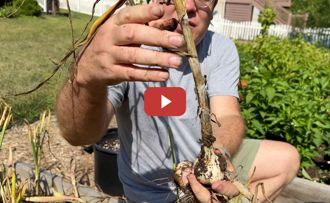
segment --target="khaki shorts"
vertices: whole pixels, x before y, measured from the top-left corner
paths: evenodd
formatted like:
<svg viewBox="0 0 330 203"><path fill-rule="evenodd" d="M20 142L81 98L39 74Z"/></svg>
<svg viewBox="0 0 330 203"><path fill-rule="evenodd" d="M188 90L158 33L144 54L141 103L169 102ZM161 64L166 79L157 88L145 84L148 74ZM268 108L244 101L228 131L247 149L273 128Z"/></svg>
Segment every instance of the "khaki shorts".
<svg viewBox="0 0 330 203"><path fill-rule="evenodd" d="M238 175L239 179L243 184L247 183L249 176L248 178L248 173L254 161L260 145L261 140L249 139L244 139L239 150L235 155L232 160Z"/></svg>

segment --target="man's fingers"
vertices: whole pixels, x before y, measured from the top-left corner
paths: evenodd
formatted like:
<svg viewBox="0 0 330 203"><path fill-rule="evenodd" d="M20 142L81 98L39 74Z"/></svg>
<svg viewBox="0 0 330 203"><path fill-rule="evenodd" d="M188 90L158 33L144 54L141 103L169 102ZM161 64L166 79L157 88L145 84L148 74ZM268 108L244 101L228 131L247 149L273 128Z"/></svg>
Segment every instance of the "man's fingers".
<svg viewBox="0 0 330 203"><path fill-rule="evenodd" d="M113 20L116 25L121 25L131 23L135 23L144 24L162 17L164 13L164 9L161 5L157 4L148 4L146 5L128 6L123 9L115 15Z"/></svg>
<svg viewBox="0 0 330 203"><path fill-rule="evenodd" d="M187 176L189 183L193 192L198 200L202 203L206 203L210 202L211 198L211 196L208 190L200 183L198 181L195 176L196 175L191 174Z"/></svg>
<svg viewBox="0 0 330 203"><path fill-rule="evenodd" d="M129 66L115 65L108 73L110 76L114 74L113 72L116 72L116 79L118 82L125 81L147 81L160 82L165 81L168 79L169 75L168 71L164 69L163 69L141 68L133 65ZM112 78L111 81L113 80Z"/></svg>
<svg viewBox="0 0 330 203"><path fill-rule="evenodd" d="M111 36L113 43L117 45L138 44L143 44L153 46L159 46L167 48L178 48L183 47L185 43L183 35L173 32L167 31L163 31L149 26L138 24L127 24L119 26L116 30L116 34Z"/></svg>
<svg viewBox="0 0 330 203"><path fill-rule="evenodd" d="M113 63L120 64L130 64L151 65L164 67L168 67L177 68L181 65L182 61L182 57L176 54L164 52L155 51L147 49L145 49L137 47L128 47L118 46L112 52L111 56L117 60Z"/></svg>
<svg viewBox="0 0 330 203"><path fill-rule="evenodd" d="M192 174L187 177L190 185L197 199L202 203L206 203L210 202L211 198L211 196L208 190L200 183L198 181L194 175ZM234 185L229 181L216 181L216 182L211 185L213 186L211 186L214 191L218 193L229 197L233 197L239 194L239 192L235 185Z"/></svg>
<svg viewBox="0 0 330 203"><path fill-rule="evenodd" d="M216 182L212 184L212 189L217 192L226 196L231 197L237 196L239 193L239 192L235 185L233 184L229 181L216 181Z"/></svg>

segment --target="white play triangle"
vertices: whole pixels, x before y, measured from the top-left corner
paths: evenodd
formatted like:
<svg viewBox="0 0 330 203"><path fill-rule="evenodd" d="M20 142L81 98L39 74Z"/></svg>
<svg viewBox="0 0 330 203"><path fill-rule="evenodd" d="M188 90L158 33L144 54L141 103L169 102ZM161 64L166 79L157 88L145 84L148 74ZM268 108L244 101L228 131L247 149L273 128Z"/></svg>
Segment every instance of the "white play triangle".
<svg viewBox="0 0 330 203"><path fill-rule="evenodd" d="M166 97L162 95L161 96L161 108L164 108L165 107L173 101L170 100Z"/></svg>

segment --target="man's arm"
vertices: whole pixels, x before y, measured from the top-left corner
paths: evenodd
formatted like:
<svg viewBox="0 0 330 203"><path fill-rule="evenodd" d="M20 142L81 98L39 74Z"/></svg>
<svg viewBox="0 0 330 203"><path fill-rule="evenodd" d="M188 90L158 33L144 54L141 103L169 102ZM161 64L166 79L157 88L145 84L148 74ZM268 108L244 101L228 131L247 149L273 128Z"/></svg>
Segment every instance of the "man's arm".
<svg viewBox="0 0 330 203"><path fill-rule="evenodd" d="M105 132L110 121L114 114L114 109L111 103L107 99L107 86L96 88L91 87L80 84L76 80L72 82L67 82L58 96L57 101L56 111L59 127L61 130L62 135L71 145L85 145L94 143L100 139Z"/></svg>
<svg viewBox="0 0 330 203"><path fill-rule="evenodd" d="M216 142L214 143L214 147L219 148L224 148L228 150L231 155L234 155L237 151L242 141L243 135L244 137L245 127L244 122L241 116L239 104L236 97L232 96L212 96L210 99L210 109L212 113L216 116L217 120L221 125L220 127L216 124L212 122L213 128L213 133L216 138Z"/></svg>

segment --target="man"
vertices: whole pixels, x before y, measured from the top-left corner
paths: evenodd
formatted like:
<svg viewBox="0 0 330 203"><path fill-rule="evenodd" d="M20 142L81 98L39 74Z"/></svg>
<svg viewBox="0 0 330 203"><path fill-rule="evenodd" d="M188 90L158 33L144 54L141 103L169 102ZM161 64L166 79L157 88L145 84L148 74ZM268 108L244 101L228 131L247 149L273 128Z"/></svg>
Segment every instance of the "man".
<svg viewBox="0 0 330 203"><path fill-rule="evenodd" d="M131 202L173 202L176 197L174 184L172 180L173 172L170 153L171 147L168 135L171 128L174 141L173 147L176 161L195 160L199 152L200 122L197 113L197 103L192 74L186 58L165 50L184 48L182 29L179 25L174 32L159 29L163 22L171 18L178 18L173 4L165 4L156 0L150 4L124 8L105 22L96 33L94 38L81 55L76 67L75 80L67 82L58 96L57 105L57 117L62 134L72 145L83 145L97 142L104 134L111 119L116 114L121 143L121 149L118 156L119 175L124 187L125 194ZM207 89L210 100L210 109L220 123L221 127L214 126L213 132L216 139L214 146L224 153L230 154L234 158L228 161L231 171L233 162L240 179L244 184L249 179L252 192L258 183L264 182L267 196L272 199L294 178L299 166L299 156L295 148L288 144L280 142L248 140L242 141L244 133L244 123L241 117L238 101L237 87L239 76L239 61L236 49L232 42L217 34L207 31L212 16L212 12L217 2L212 0L186 0L186 8L190 25L197 48L202 70L207 79ZM152 117L145 114L143 106L143 93L149 87L169 87L171 86L184 87L187 95L187 109L184 115L177 117ZM187 178L194 193L200 202L210 202L210 194L191 173ZM231 197L237 195L237 189L229 182L219 180L211 186L214 191ZM259 201L265 201L265 197L259 193ZM256 171L252 177L254 167Z"/></svg>

